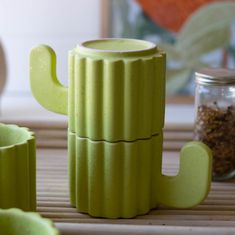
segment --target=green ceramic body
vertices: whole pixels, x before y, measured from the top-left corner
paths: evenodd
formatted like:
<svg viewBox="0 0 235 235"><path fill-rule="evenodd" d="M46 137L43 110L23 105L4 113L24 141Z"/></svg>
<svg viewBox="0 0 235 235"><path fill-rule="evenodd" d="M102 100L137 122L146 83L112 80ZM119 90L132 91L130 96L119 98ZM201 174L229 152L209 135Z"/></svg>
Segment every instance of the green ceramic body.
<svg viewBox="0 0 235 235"><path fill-rule="evenodd" d="M211 157L209 149L201 143L193 142L186 146L182 154L182 165L179 176L170 177L161 175L162 149L162 129L164 125L165 91L165 54L153 44L145 41L128 39L102 39L84 42L69 52L69 88L63 87L56 78L55 55L53 50L46 46L38 46L31 51L30 62L30 68L31 88L36 99L49 110L68 115L69 122L68 137L70 189L71 204L77 207L79 211L88 213L94 216L112 218L127 218L146 213L159 204L182 208L194 206L202 200L207 195L210 183L210 167ZM188 161L194 161L195 165L190 165Z"/></svg>
<svg viewBox="0 0 235 235"><path fill-rule="evenodd" d="M159 201L157 200L158 192L156 185L159 185L161 168L162 135L157 135L149 139L130 142L121 141L117 143L113 143L105 141L93 141L87 138L81 138L73 133L69 133L69 151L70 161L69 165L70 179L70 192L72 205L77 207L80 212L88 212L93 216L99 216L111 218L116 218L121 217L128 218L133 217L139 214L144 214L158 205Z"/></svg>
<svg viewBox="0 0 235 235"><path fill-rule="evenodd" d="M0 208L9 208L16 207L26 211L32 211L36 210L36 161L35 157L36 155L35 138L33 133L26 128L19 127L15 125L10 125L0 124L0 192Z"/></svg>
<svg viewBox="0 0 235 235"><path fill-rule="evenodd" d="M58 231L50 220L42 218L39 214L30 212L24 212L18 209L10 209L4 210L0 209L0 230L1 234L6 235L59 235Z"/></svg>
<svg viewBox="0 0 235 235"><path fill-rule="evenodd" d="M108 46L115 51L105 53L100 51L95 41L81 45L74 49L69 54L69 79L68 102L69 131L75 133L81 137L86 137L95 140L105 140L110 142L119 141L133 141L139 139L144 139L160 133L164 125L165 89L165 54L159 51L154 44L151 43L134 40L130 47L138 48L136 44L141 43L139 51L130 52L120 51L116 52L114 49L121 43L119 41ZM96 45L96 49L92 50L85 46L92 46ZM127 41L123 40L122 45Z"/></svg>

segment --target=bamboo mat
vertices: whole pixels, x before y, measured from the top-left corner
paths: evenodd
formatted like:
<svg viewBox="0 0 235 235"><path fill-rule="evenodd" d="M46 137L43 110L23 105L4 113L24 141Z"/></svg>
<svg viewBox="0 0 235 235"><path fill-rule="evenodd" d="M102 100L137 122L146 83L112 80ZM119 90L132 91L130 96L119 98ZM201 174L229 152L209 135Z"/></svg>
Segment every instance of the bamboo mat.
<svg viewBox="0 0 235 235"><path fill-rule="evenodd" d="M55 125L51 124L47 128L35 126L26 125L34 130L38 138L39 145L37 152L37 201L39 213L43 216L52 219L63 234L128 234L162 234L166 235L181 234L235 234L235 185L233 181L223 183L213 182L210 194L206 200L200 205L192 209L186 210L178 210L161 207L150 211L148 215L139 216L134 219L111 219L93 218L88 215L80 213L70 206L69 201L68 188L67 165L66 135L67 129L66 124ZM183 126L167 125L164 132L163 174L173 175L177 173L179 161L179 149L188 141L192 140L193 136L192 131L192 126Z"/></svg>
<svg viewBox="0 0 235 235"><path fill-rule="evenodd" d="M176 210L162 207L152 210L147 215L139 216L134 219L121 219L115 220L111 219L93 218L85 214L78 213L69 203L67 168L67 124L63 122L28 121L24 122L15 120L10 122L21 126L25 126L34 131L37 138L37 197L38 211L42 216L52 219L63 235L84 234L109 234L113 235L118 234L162 234L166 235L181 234L207 234L235 234L235 186L234 182L212 183L211 191L207 199L200 205L192 209L186 210ZM193 139L193 125L182 125L166 124L164 131L163 173L170 175L177 174L179 162L179 150L185 143ZM8 121L1 120L1 122L8 123Z"/></svg>

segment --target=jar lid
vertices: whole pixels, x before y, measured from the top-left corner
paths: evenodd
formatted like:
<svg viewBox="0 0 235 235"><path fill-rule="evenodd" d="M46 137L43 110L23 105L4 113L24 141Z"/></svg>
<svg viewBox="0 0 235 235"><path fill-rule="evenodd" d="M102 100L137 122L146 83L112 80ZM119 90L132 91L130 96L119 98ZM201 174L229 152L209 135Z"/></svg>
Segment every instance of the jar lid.
<svg viewBox="0 0 235 235"><path fill-rule="evenodd" d="M231 84L235 84L235 70L233 70L225 68L204 68L195 73L195 79L198 84L209 85L216 85Z"/></svg>

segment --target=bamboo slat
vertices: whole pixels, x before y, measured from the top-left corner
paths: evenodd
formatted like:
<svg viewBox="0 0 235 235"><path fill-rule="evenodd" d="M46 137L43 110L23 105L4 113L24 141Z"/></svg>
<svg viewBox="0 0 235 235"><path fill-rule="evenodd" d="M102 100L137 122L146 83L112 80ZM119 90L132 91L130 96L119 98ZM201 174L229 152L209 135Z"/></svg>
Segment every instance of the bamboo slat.
<svg viewBox="0 0 235 235"><path fill-rule="evenodd" d="M72 235L86 235L90 234L109 235L118 235L122 234L129 235L176 235L174 234L181 235L208 235L235 234L235 228L219 227L215 227L211 228L207 227L197 227L193 228L193 230L191 226L174 226L154 225L148 226L150 225L121 225L99 224L94 224L91 223L87 224L56 224L58 228L62 231L63 234Z"/></svg>

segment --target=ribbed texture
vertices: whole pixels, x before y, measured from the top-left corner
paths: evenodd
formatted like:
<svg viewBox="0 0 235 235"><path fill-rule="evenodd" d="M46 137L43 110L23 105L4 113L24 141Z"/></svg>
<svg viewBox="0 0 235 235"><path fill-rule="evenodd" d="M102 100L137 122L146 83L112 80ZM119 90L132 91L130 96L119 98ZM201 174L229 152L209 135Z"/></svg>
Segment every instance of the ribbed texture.
<svg viewBox="0 0 235 235"><path fill-rule="evenodd" d="M11 208L15 207L27 211L32 211L36 210L36 178L35 139L32 132L29 132L29 138L25 141L16 145L12 145L8 147L0 147L0 208ZM24 128L18 128L26 131L29 131ZM3 136L0 132L1 138L7 138ZM17 126L9 125L15 128ZM16 131L15 135L19 134Z"/></svg>
<svg viewBox="0 0 235 235"><path fill-rule="evenodd" d="M160 133L164 124L164 101L165 69L165 58L164 54L157 53L151 57L146 57L133 59L110 59L84 58L72 51L70 54L69 65L69 128L71 132L74 132L81 137L86 137L95 140L118 141L124 140L129 141L145 138L149 138L153 135Z"/></svg>
<svg viewBox="0 0 235 235"><path fill-rule="evenodd" d="M130 218L140 214L145 214L152 208L157 206L156 196L158 181L161 174L162 135L158 136L154 136L150 139L131 142L126 142L110 143L103 141L92 141L86 138L80 138L70 132L69 137L70 194L71 196L71 204L76 207L81 212L86 212L93 216L112 218Z"/></svg>

